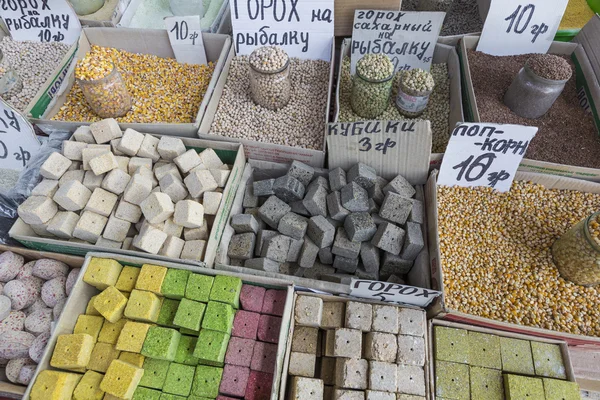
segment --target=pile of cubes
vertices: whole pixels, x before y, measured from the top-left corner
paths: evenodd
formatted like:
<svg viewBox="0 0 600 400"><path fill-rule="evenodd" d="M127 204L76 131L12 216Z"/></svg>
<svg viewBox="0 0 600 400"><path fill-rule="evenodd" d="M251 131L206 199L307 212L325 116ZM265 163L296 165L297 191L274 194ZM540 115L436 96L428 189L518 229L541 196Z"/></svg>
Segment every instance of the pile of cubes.
<svg viewBox="0 0 600 400"><path fill-rule="evenodd" d="M67 398L82 399L126 399L145 400L203 398L229 399L219 394L232 392L245 372L244 392L247 399L263 399L265 389L269 393L275 364L270 365L269 372L259 376L248 368L229 367L225 365L226 357L235 358L228 349L231 336L244 329L250 319L246 316L236 317L236 312L248 292L267 292L262 288L246 285L237 277L218 275L214 277L145 263L142 267L124 266L112 259L91 258L82 280L102 292L90 298L85 314L79 316L72 333L59 335L49 363L55 370L41 370L31 389L31 399ZM281 317L258 314L254 334L270 343L278 341ZM281 307L272 303L286 300L275 290L261 306L268 310ZM268 374L271 380L263 381Z"/></svg>
<svg viewBox="0 0 600 400"><path fill-rule="evenodd" d="M288 399L303 400L333 399L338 400L411 400L426 399L425 362L426 358L425 327L425 313L421 310L399 307L391 305L375 305L356 301L330 300L315 296L299 295L296 300L294 310L295 323L289 358L288 376L290 375Z"/></svg>
<svg viewBox="0 0 600 400"><path fill-rule="evenodd" d="M410 271L416 258L424 247L423 229L424 213L422 187L415 188L400 175L389 182L379 176L373 168L359 162L346 172L339 167L330 171L316 169L294 160L285 175L278 178L251 182L246 188L243 201L244 213L232 216L231 225L235 231L228 248L228 256L232 265L346 284L355 276L363 279L388 280L397 283L404 283L404 275Z"/></svg>
<svg viewBox="0 0 600 400"><path fill-rule="evenodd" d="M223 163L213 149L206 149L199 153L193 149L187 149L181 139L165 136L160 138L128 129L123 133L114 119L106 119L87 126L80 126L73 135L74 140L64 141L62 153L53 152L41 167L40 174L44 178L33 190L30 197L18 208L19 217L32 228L38 236L65 239L73 242L86 243L110 249L137 249L148 253L183 259L202 260L208 237L210 223L218 211L230 172L229 167Z"/></svg>
<svg viewBox="0 0 600 400"><path fill-rule="evenodd" d="M568 381L560 347L556 344L525 340L442 326L434 326L435 382L435 398L500 400L507 399L552 399L571 400L580 399L579 387L577 383Z"/></svg>

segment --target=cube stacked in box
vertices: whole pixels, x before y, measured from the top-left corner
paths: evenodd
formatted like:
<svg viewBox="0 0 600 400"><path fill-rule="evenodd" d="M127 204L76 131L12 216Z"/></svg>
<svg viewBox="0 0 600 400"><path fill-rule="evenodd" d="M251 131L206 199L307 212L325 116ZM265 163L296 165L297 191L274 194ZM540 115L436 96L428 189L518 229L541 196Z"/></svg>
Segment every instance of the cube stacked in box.
<svg viewBox="0 0 600 400"><path fill-rule="evenodd" d="M389 182L377 175L374 169L360 162L347 171L337 168L328 172L294 161L283 177L252 182L247 186L243 201L244 213L232 216L231 224L236 233L229 244L228 253L232 265L242 265L249 268L347 284L353 276L365 279L384 280L402 283L424 245L423 234L424 213L421 189L419 199L413 198L418 191L400 175Z"/></svg>
<svg viewBox="0 0 600 400"><path fill-rule="evenodd" d="M296 300L294 311L295 325L292 339L288 373L290 377L287 398L297 400L333 399L338 400L368 400L425 399L426 393L425 364L426 359L425 340L425 313L421 310L405 308L392 305L380 305L354 301L330 300L315 296L299 295Z"/></svg>
<svg viewBox="0 0 600 400"><path fill-rule="evenodd" d="M434 326L435 390L436 398L463 400L497 400L508 399L571 400L580 398L579 388L576 382L568 382L560 346L556 344L525 340L441 326Z"/></svg>
<svg viewBox="0 0 600 400"><path fill-rule="evenodd" d="M60 261L52 259L40 259L26 262L23 256L9 251L0 254L0 368L5 368L5 375L10 382L22 385L29 384L50 337L51 323L59 318L67 299L79 274L80 268L70 269L68 265Z"/></svg>
<svg viewBox="0 0 600 400"><path fill-rule="evenodd" d="M206 149L199 153L193 149L187 149L181 139L165 136L160 138L128 129L122 133L115 119L107 119L77 129L72 140L63 142L63 153L52 153L39 170L43 180L33 189L32 194L18 209L19 217L32 228L37 235L96 245L105 248L142 251L174 258L202 260L211 222L217 213L230 172L229 167L223 163L213 149Z"/></svg>
<svg viewBox="0 0 600 400"><path fill-rule="evenodd" d="M250 399L270 399L282 315L287 292L243 284L238 277L219 275L214 277L156 265L144 264L141 268L123 265L112 259L91 258L82 280L101 291L89 300L85 314L79 316L72 333L59 335L49 363L55 370L45 370L40 372L31 389L31 399L67 399L86 400L108 398L143 400L166 399L227 399L229 395Z"/></svg>

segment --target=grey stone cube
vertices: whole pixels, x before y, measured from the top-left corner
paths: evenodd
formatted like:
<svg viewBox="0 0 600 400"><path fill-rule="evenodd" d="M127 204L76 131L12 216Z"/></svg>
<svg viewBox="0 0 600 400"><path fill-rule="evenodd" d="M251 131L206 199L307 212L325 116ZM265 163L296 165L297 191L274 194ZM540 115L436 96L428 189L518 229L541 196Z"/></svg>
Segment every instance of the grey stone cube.
<svg viewBox="0 0 600 400"><path fill-rule="evenodd" d="M306 232L309 238L320 248L331 246L334 240L335 234L335 227L324 217L320 215L313 217L309 219L308 224L308 228Z"/></svg>
<svg viewBox="0 0 600 400"><path fill-rule="evenodd" d="M421 396L425 396L426 392L425 375L423 367L407 365L397 365L397 392Z"/></svg>
<svg viewBox="0 0 600 400"><path fill-rule="evenodd" d="M346 311L345 324L346 328L362 330L361 331L365 332L370 332L372 325L372 318L373 312L371 304L361 302L353 301L349 301L346 305Z"/></svg>
<svg viewBox="0 0 600 400"><path fill-rule="evenodd" d="M383 189L389 182L383 178L378 175L375 184L368 189L368 193L369 197L375 201L379 206L383 202L385 195Z"/></svg>
<svg viewBox="0 0 600 400"><path fill-rule="evenodd" d="M388 192L385 197L380 209L379 215L386 220L397 223L401 225L405 223L412 209L412 204L413 200L402 196L393 192Z"/></svg>
<svg viewBox="0 0 600 400"><path fill-rule="evenodd" d="M397 340L396 335L392 334L376 332L370 332L365 334L364 339L364 348L365 358L369 360L388 362L392 363L396 361L397 351Z"/></svg>
<svg viewBox="0 0 600 400"><path fill-rule="evenodd" d="M371 240L377 230L376 226L368 212L351 213L344 221L344 227L349 239L354 242L362 242Z"/></svg>
<svg viewBox="0 0 600 400"><path fill-rule="evenodd" d="M325 265L317 261L312 268L307 269L303 268L304 272L303 276L306 278L320 280L322 275L335 273L335 269L331 266Z"/></svg>
<svg viewBox="0 0 600 400"><path fill-rule="evenodd" d="M402 176L398 175L383 188L383 191L386 196L389 191L393 192L408 198L412 198L416 192L413 186Z"/></svg>
<svg viewBox="0 0 600 400"><path fill-rule="evenodd" d="M329 265L333 264L333 254L331 251L331 247L324 247L320 249L318 253L319 261L323 264Z"/></svg>
<svg viewBox="0 0 600 400"><path fill-rule="evenodd" d="M273 188L275 179L268 179L264 180L258 181L253 182L253 195L257 197L266 196L270 196L274 194Z"/></svg>
<svg viewBox="0 0 600 400"><path fill-rule="evenodd" d="M255 241L256 237L254 233L243 233L233 235L230 242L227 255L233 259L247 260L252 258L252 252L255 245Z"/></svg>
<svg viewBox="0 0 600 400"><path fill-rule="evenodd" d="M395 392L397 388L396 363L387 363L379 361L369 361L369 388L379 391L386 392Z"/></svg>
<svg viewBox="0 0 600 400"><path fill-rule="evenodd" d="M308 165L298 161L294 160L291 164L288 170L288 174L298 180L302 185L306 186L310 183L313 178L315 172L314 168Z"/></svg>
<svg viewBox="0 0 600 400"><path fill-rule="evenodd" d="M378 272L380 267L380 250L374 246L370 241L361 243L360 255L365 271L370 272Z"/></svg>
<svg viewBox="0 0 600 400"><path fill-rule="evenodd" d="M311 268L314 266L319 249L317 245L308 238L305 238L298 260L298 265L303 268Z"/></svg>
<svg viewBox="0 0 600 400"><path fill-rule="evenodd" d="M248 208L244 209L244 214L248 214L254 216L258 224L260 230L266 229L266 225L264 221L260 218L259 212L259 208L258 207L254 207L252 208Z"/></svg>
<svg viewBox="0 0 600 400"><path fill-rule="evenodd" d="M296 213L296 214L304 216L309 217L311 216L309 212L304 205L302 200L298 200L300 201L296 201L289 203L292 212Z"/></svg>
<svg viewBox="0 0 600 400"><path fill-rule="evenodd" d="M423 202L419 200L413 200L412 208L407 221L416 223L420 224L424 224L424 209Z"/></svg>
<svg viewBox="0 0 600 400"><path fill-rule="evenodd" d="M353 273L357 270L358 264L358 258L354 259L344 257L336 255L334 259L333 266L336 270L345 272L349 273Z"/></svg>
<svg viewBox="0 0 600 400"><path fill-rule="evenodd" d="M351 241L346 234L345 230L342 228L338 228L337 230L335 239L332 248L332 252L333 254L348 258L358 258L360 251L361 243Z"/></svg>
<svg viewBox="0 0 600 400"><path fill-rule="evenodd" d="M355 389L363 390L367 388L368 374L368 361L363 359L336 358L336 386L340 388Z"/></svg>
<svg viewBox="0 0 600 400"><path fill-rule="evenodd" d="M396 334L398 333L398 307L391 305L379 305L375 304L377 305L373 305L373 310L372 331Z"/></svg>
<svg viewBox="0 0 600 400"><path fill-rule="evenodd" d="M378 213L380 208L378 204L371 198L368 200L369 208L368 212L372 214L374 213Z"/></svg>
<svg viewBox="0 0 600 400"><path fill-rule="evenodd" d="M365 212L369 210L368 197L367 191L365 189L355 182L351 182L344 186L341 190L340 194L341 198L341 203L344 208L351 212Z"/></svg>
<svg viewBox="0 0 600 400"><path fill-rule="evenodd" d="M258 207L259 204L258 197L254 195L253 185L254 184L250 183L246 185L244 194L243 203L244 204L242 204L244 208L251 208Z"/></svg>
<svg viewBox="0 0 600 400"><path fill-rule="evenodd" d="M307 192L313 187L316 186L320 186L324 188L328 192L330 191L330 187L329 184L328 179L322 176L316 176L310 183L306 188Z"/></svg>
<svg viewBox="0 0 600 400"><path fill-rule="evenodd" d="M338 221L343 221L350 212L342 206L341 200L341 196L339 191L334 191L327 195L326 199L328 211L331 218Z"/></svg>
<svg viewBox="0 0 600 400"><path fill-rule="evenodd" d="M345 284L350 284L352 280L355 276L350 274L336 273L333 273L329 274L323 274L320 276L320 280L321 280L334 283Z"/></svg>
<svg viewBox="0 0 600 400"><path fill-rule="evenodd" d="M298 277L303 277L305 269L300 267L295 263L286 262L281 264L280 265L279 269L279 273Z"/></svg>
<svg viewBox="0 0 600 400"><path fill-rule="evenodd" d="M289 212L291 211L291 207L287 204L275 196L270 196L265 202L259 209L259 215L264 222L268 224L271 228L277 229L280 219Z"/></svg>
<svg viewBox="0 0 600 400"><path fill-rule="evenodd" d="M383 279L387 279L391 274L398 275L403 275L408 273L411 269L413 265L413 262L409 260L405 260L398 256L384 251L383 261L380 267L380 277Z"/></svg>
<svg viewBox="0 0 600 400"><path fill-rule="evenodd" d="M305 188L303 184L295 178L289 175L285 175L274 180L273 191L276 196L281 199L287 203L302 200L305 192Z"/></svg>
<svg viewBox="0 0 600 400"><path fill-rule="evenodd" d="M368 189L375 184L377 178L377 174L375 169L365 164L361 163L358 163L347 171L347 178L348 182L355 182L365 189Z"/></svg>
<svg viewBox="0 0 600 400"><path fill-rule="evenodd" d="M364 266L359 261L359 265L354 273L356 277L360 279L373 280L379 280L379 272L377 271L369 271L365 270Z"/></svg>
<svg viewBox="0 0 600 400"><path fill-rule="evenodd" d="M414 261L424 246L424 242L423 237L421 226L420 224L411 222L406 222L406 235L404 243L400 257L406 260Z"/></svg>
<svg viewBox="0 0 600 400"><path fill-rule="evenodd" d="M290 242L290 246L287 257L286 261L294 263L297 262L300 255L300 252L304 243L304 239L296 239L292 238Z"/></svg>
<svg viewBox="0 0 600 400"><path fill-rule="evenodd" d="M327 217L327 189L320 185L314 185L308 190L304 199L303 200L303 204L310 214L312 216L322 215L323 217Z"/></svg>
<svg viewBox="0 0 600 400"><path fill-rule="evenodd" d="M387 282L401 284L406 284L406 280L401 277L397 275L392 274L387 278Z"/></svg>
<svg viewBox="0 0 600 400"><path fill-rule="evenodd" d="M307 230L308 224L308 219L292 212L289 212L280 219L278 226L278 231L282 234L298 240L302 239L305 235Z"/></svg>
<svg viewBox="0 0 600 400"><path fill-rule="evenodd" d="M253 215L249 214L238 214L231 217L231 225L236 233L246 233L251 232L256 234L259 229L259 223Z"/></svg>
<svg viewBox="0 0 600 400"><path fill-rule="evenodd" d="M279 272L280 264L279 262L266 258L255 258L244 261L244 267L259 270L278 273Z"/></svg>
<svg viewBox="0 0 600 400"><path fill-rule="evenodd" d="M255 251L255 256L260 256L265 242L271 238L277 235L278 233L277 231L267 230L260 230L257 235Z"/></svg>
<svg viewBox="0 0 600 400"><path fill-rule="evenodd" d="M289 237L282 235L275 235L265 241L263 246L261 250L261 256L276 261L280 263L286 262L287 257L289 250L291 240Z"/></svg>
<svg viewBox="0 0 600 400"><path fill-rule="evenodd" d="M401 228L389 222L384 222L379 225L377 231L372 239L371 243L378 248L395 255L399 255L404 241L405 231Z"/></svg>
<svg viewBox="0 0 600 400"><path fill-rule="evenodd" d="M330 170L328 175L330 188L333 191L338 191L347 184L346 175L345 171L339 167L334 169Z"/></svg>
<svg viewBox="0 0 600 400"><path fill-rule="evenodd" d="M407 365L424 366L425 362L425 347L424 338L422 337L407 335L398 335L398 346L397 363Z"/></svg>

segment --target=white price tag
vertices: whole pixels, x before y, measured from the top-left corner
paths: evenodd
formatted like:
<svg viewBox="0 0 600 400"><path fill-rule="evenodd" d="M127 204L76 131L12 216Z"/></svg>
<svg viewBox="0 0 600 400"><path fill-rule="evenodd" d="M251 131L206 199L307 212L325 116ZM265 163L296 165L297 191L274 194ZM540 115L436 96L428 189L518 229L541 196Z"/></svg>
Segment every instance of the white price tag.
<svg viewBox="0 0 600 400"><path fill-rule="evenodd" d="M519 125L482 123L461 123L454 130L449 141L442 163L437 181L438 185L467 187L488 186L502 192L510 190L514 176L530 142L539 128Z"/></svg>
<svg viewBox="0 0 600 400"><path fill-rule="evenodd" d="M179 63L198 64L207 64L207 60L200 25L200 16L182 16L166 17L165 22L169 37L170 42L176 58Z"/></svg>
<svg viewBox="0 0 600 400"><path fill-rule="evenodd" d="M19 113L6 103L0 99L0 168L11 169L20 171L24 169L33 154L36 154L40 147L40 144L34 132L33 126Z"/></svg>
<svg viewBox="0 0 600 400"><path fill-rule="evenodd" d="M497 56L504 56L534 53L547 53L552 43L569 0L492 0L488 14L482 31L477 50L489 54Z"/></svg>
<svg viewBox="0 0 600 400"><path fill-rule="evenodd" d="M370 53L375 54L383 53L389 56L395 66L395 71L419 68L429 71L435 47L445 15L445 12L415 12L372 10L355 10L351 50L351 74L355 74L356 63L365 55Z"/></svg>
<svg viewBox="0 0 600 400"><path fill-rule="evenodd" d="M266 1L248 0L230 0L234 43L236 54L241 55L250 55L255 48L263 46L278 46L284 49L290 57L297 57L303 59L317 59L331 61L331 50L334 34L334 0L270 0Z"/></svg>
<svg viewBox="0 0 600 400"><path fill-rule="evenodd" d="M395 283L357 279L353 278L350 285L350 296L400 304L408 304L423 307L428 306L434 299L443 293L433 290Z"/></svg>
<svg viewBox="0 0 600 400"><path fill-rule="evenodd" d="M4 21L12 38L17 41L60 42L71 45L78 41L82 30L77 14L66 0L0 0L0 16Z"/></svg>

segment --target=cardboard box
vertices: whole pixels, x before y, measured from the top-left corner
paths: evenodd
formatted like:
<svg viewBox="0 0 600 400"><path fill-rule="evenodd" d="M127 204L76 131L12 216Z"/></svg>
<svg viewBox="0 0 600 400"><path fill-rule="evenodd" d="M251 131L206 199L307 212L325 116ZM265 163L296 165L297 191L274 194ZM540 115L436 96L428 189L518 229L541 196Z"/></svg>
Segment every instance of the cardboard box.
<svg viewBox="0 0 600 400"><path fill-rule="evenodd" d="M429 254L432 288L444 293L434 301L428 310L428 316L456 322L460 322L505 331L564 341L573 346L583 346L600 348L600 337L595 337L579 335L505 322L468 314L449 308L445 303L445 297L444 280L438 228L437 185L437 171L433 171L425 187L425 196L428 227L428 236ZM544 185L547 189L565 189L600 194L600 184L592 182L565 177L553 175L516 171L515 180L524 180Z"/></svg>
<svg viewBox="0 0 600 400"><path fill-rule="evenodd" d="M104 6L94 13L81 16L79 18L81 25L87 27L116 27L121 19L124 12L130 4L131 0L106 0Z"/></svg>
<svg viewBox="0 0 600 400"><path fill-rule="evenodd" d="M223 192L223 197L213 223L207 243L203 262L196 262L189 260L180 260L183 262L211 268L213 265L218 245L227 222L236 192L241 179L245 164L245 159L242 145L232 143L208 141L207 140L182 138L186 148L201 151L207 148L212 148L226 164L232 165L230 175ZM25 222L19 218L10 229L9 233L11 237L27 247L39 250L44 250L68 254L72 254L84 256L88 251L101 251L96 245L76 243L54 238L45 238L37 236ZM142 256L168 262L174 260L165 256L149 254L138 250L126 250L106 249L106 251L132 256Z"/></svg>
<svg viewBox="0 0 600 400"><path fill-rule="evenodd" d="M123 265L140 267L147 262L171 268L189 270L193 272L211 276L222 275L237 276L245 283L271 288L286 290L286 304L283 314L277 354L277 360L274 370L273 386L271 400L277 400L287 341L287 335L291 319L294 288L292 282L223 272L218 272L210 269L198 268L194 266L163 261L158 263L154 260L138 257L132 257L118 254L90 252L86 257L80 274L72 290L71 295L68 300L53 332L32 381L34 383L40 371L53 368L49 365L56 342L59 335L72 333L79 314L85 314L86 307L91 297L99 293L97 289L83 281L83 277L92 257L109 258L116 260ZM32 385L29 385L22 398L28 400L30 395Z"/></svg>
<svg viewBox="0 0 600 400"><path fill-rule="evenodd" d="M329 82L327 97L327 104L324 117L323 132L324 141L322 150L315 150L276 144L259 142L252 140L238 139L215 133L209 133L227 80L232 60L235 55L235 50L233 45L227 57L224 68L214 90L211 100L201 124L198 132L198 136L205 139L236 142L242 143L245 149L247 158L276 162L290 162L293 160L297 160L315 167L323 167L325 163L325 136L328 122L333 78L335 54L335 47L332 43Z"/></svg>
<svg viewBox="0 0 600 400"><path fill-rule="evenodd" d="M576 381L582 389L590 391L600 392L600 351L596 350L592 350L585 348L573 347L569 347L569 354L572 363Z"/></svg>
<svg viewBox="0 0 600 400"><path fill-rule="evenodd" d="M61 261L73 268L81 268L84 262L85 258L57 253L51 253L43 251L37 251L24 248L4 245L0 244L0 253L8 251L22 255L27 262L40 259L52 259ZM6 380L6 377L4 373L4 368L0 368L0 398L4 397L17 399L21 399L26 389L25 386L14 384Z"/></svg>
<svg viewBox="0 0 600 400"><path fill-rule="evenodd" d="M463 104L461 88L461 72L459 59L456 50L453 46L442 44L445 40L440 38L435 48L433 59L433 64L447 63L450 82L450 102L449 125L449 133L450 135L457 123L464 121L463 114ZM345 39L342 44L338 66L335 99L334 115L333 122L338 122L340 110L340 81L343 57L350 56L351 39ZM439 168L443 157L443 153L431 153L430 158L430 169Z"/></svg>
<svg viewBox="0 0 600 400"><path fill-rule="evenodd" d="M83 58L93 45L116 48L135 53L151 54L164 58L175 58L166 30L152 29L153 30L117 28L84 28L80 39L75 61ZM217 81L223 68L225 58L231 46L231 38L226 35L203 33L203 38L207 59L215 63L215 68L204 98L200 104L195 122L191 123L120 123L121 129L131 128L141 132L190 137L194 137L202 119ZM67 96L75 82L73 70L75 66L74 62L67 75L68 83L63 86L58 96L43 116L32 120L33 124L48 125L58 129L74 130L77 126L89 124L87 121L75 122L55 121L50 119L57 114L61 106L65 103Z"/></svg>
<svg viewBox="0 0 600 400"><path fill-rule="evenodd" d="M396 11L401 10L402 0L377 0L373 1L357 0L336 0L334 4L334 13L335 17L334 24L334 33L336 37L341 36L350 36L352 35L355 10L359 9L380 10L391 10Z"/></svg>
<svg viewBox="0 0 600 400"><path fill-rule="evenodd" d="M539 338L526 335L500 331L493 329L484 328L436 319L432 319L428 321L428 345L430 361L429 366L430 370L429 374L430 378L429 383L429 387L431 399L435 399L435 381L434 334L433 332L434 326L441 326L495 335L501 337L505 337L539 342L559 345L560 347L567 380L572 382L576 381L574 372L570 357L568 345L563 341Z"/></svg>
<svg viewBox="0 0 600 400"><path fill-rule="evenodd" d="M554 41L549 49L549 53L557 54L570 55L576 69L576 83L578 92L585 96L589 102L590 110L593 114L597 131L600 133L600 86L592 68L590 61L583 47L573 43L566 43ZM479 40L479 36L463 37L458 48L458 53L461 63L461 71L463 78L463 94L465 121L474 122L481 122L473 86L467 54L467 49L476 49ZM523 158L519 169L523 171L565 176L596 182L600 182L600 169L565 165L554 163Z"/></svg>
<svg viewBox="0 0 600 400"><path fill-rule="evenodd" d="M600 35L600 15L596 14L582 29L578 35L573 40L573 42L581 44L583 47L598 81L600 81L600 44L597 39ZM596 112L596 118L599 118Z"/></svg>

